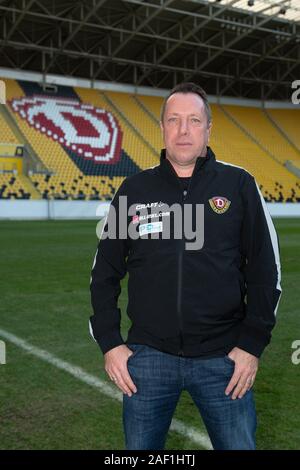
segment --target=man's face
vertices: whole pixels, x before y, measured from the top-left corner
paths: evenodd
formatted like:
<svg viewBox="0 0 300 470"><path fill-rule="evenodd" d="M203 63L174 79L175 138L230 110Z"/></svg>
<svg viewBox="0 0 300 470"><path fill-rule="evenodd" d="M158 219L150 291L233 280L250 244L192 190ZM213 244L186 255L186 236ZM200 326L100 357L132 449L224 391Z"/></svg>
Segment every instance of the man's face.
<svg viewBox="0 0 300 470"><path fill-rule="evenodd" d="M206 156L206 149L210 134L211 124L208 124L204 103L200 96L194 93L175 93L168 99L161 127L167 155L169 159L178 165L185 166L195 162L198 156Z"/></svg>

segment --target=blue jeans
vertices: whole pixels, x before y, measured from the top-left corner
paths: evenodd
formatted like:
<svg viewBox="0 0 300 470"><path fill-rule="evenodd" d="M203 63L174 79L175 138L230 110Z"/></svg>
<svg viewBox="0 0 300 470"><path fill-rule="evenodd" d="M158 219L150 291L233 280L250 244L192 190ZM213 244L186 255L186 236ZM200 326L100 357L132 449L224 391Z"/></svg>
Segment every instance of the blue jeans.
<svg viewBox="0 0 300 470"><path fill-rule="evenodd" d="M123 419L126 449L131 450L164 450L165 441L177 403L183 390L188 390L203 419L214 449L223 450L255 450L256 413L252 389L240 399L232 400L230 395L226 396L225 391L234 371L234 362L228 356L206 359L181 357L161 352L149 346L133 344L127 344L133 353L128 360L128 371L137 388L137 393L129 397L123 394Z"/></svg>

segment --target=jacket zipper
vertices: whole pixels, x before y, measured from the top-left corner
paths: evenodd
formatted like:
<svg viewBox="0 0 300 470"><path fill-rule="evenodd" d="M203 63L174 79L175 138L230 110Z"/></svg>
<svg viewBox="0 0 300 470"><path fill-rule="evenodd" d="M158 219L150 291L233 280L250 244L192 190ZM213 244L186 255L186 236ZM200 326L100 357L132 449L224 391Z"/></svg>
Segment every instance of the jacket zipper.
<svg viewBox="0 0 300 470"><path fill-rule="evenodd" d="M182 302L182 279L183 261L184 243L185 245L184 232L182 235L182 240L181 247L178 258L178 284L177 307L177 314L179 326L180 345L178 355L184 356L184 352L183 349L184 345L183 336L183 327L182 310L181 306ZM182 200L181 204L183 209L183 206L190 189L191 183L194 176L196 170L196 166L195 166L189 182L187 190L182 190L182 188L178 176L171 165L171 169L176 177L179 185L182 192Z"/></svg>
<svg viewBox="0 0 300 470"><path fill-rule="evenodd" d="M181 249L179 253L178 264L178 285L177 306L177 310L179 326L180 341L180 345L178 353L181 357L182 356L184 355L183 348L183 332L182 313L181 309L182 289L182 266L183 250Z"/></svg>
<svg viewBox="0 0 300 470"><path fill-rule="evenodd" d="M184 345L183 334L183 327L182 310L181 306L182 302L182 280L183 262L184 242L185 244L184 233L182 239L181 248L179 252L178 261L178 284L177 307L177 313L179 328L180 341L180 345L178 355L184 356L184 352L183 349ZM192 173L187 190L182 191L182 189L178 176L174 169L172 165L170 165L170 169L172 173L176 176L178 183L182 192L182 200L181 204L183 209L184 203L189 192L192 180L195 174L197 166L197 162Z"/></svg>
<svg viewBox="0 0 300 470"><path fill-rule="evenodd" d="M184 356L183 345L183 330L182 307L182 282L183 260L183 256L185 239L184 238L184 233L182 233L181 248L179 253L178 262L178 285L177 306L177 310L179 325L180 341L180 345L178 353L180 356ZM182 209L190 186L191 180L190 178L188 189L183 191L182 196ZM182 215L184 215L184 211L182 211Z"/></svg>

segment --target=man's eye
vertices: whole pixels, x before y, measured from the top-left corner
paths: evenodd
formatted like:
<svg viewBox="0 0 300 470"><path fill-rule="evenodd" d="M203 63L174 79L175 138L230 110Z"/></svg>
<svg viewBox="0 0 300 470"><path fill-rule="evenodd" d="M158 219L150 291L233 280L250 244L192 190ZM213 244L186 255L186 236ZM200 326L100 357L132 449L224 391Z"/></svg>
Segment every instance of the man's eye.
<svg viewBox="0 0 300 470"><path fill-rule="evenodd" d="M177 118L175 117L171 118L170 119L169 117L168 122L176 122L177 120Z"/></svg>
<svg viewBox="0 0 300 470"><path fill-rule="evenodd" d="M200 120L197 118L192 118L191 121L193 123L200 123Z"/></svg>

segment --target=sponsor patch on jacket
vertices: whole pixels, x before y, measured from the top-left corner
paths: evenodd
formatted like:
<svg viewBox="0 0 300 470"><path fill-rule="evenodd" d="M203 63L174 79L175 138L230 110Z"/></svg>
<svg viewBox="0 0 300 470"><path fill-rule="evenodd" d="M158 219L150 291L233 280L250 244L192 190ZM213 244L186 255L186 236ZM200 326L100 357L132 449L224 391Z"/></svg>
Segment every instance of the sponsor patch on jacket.
<svg viewBox="0 0 300 470"><path fill-rule="evenodd" d="M136 210L146 209L151 208L159 207L159 208L163 206L165 203L161 201L157 202L152 202L144 204L137 204L136 206Z"/></svg>
<svg viewBox="0 0 300 470"><path fill-rule="evenodd" d="M209 199L209 203L214 212L219 213L217 214L222 214L227 211L231 203L226 197L218 196L212 197L214 198Z"/></svg>
<svg viewBox="0 0 300 470"><path fill-rule="evenodd" d="M157 219L160 217L166 217L166 216L170 217L170 211L166 211L166 212L161 211L158 213L152 213L144 215L134 215L132 218L132 222L133 224L137 224L141 222L153 219Z"/></svg>
<svg viewBox="0 0 300 470"><path fill-rule="evenodd" d="M162 232L163 228L162 227L162 222L152 222L154 223L149 223L140 225L139 228L139 232L140 236L141 236L153 233L157 233Z"/></svg>

